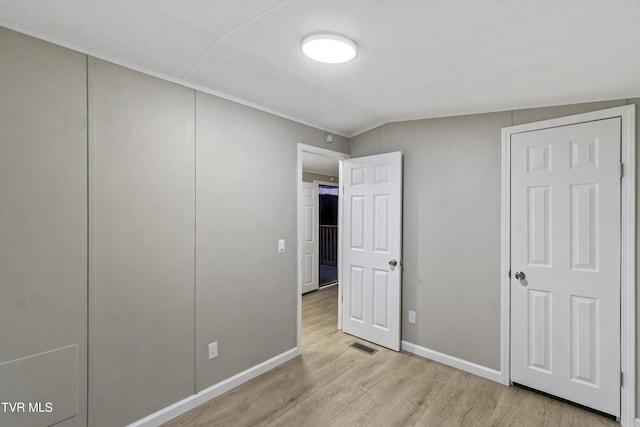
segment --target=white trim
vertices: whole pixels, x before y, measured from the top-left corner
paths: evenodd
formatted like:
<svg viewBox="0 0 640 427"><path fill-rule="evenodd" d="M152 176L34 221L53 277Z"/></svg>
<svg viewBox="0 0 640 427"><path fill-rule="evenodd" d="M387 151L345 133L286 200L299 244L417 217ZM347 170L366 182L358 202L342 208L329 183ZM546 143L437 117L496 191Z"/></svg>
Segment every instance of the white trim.
<svg viewBox="0 0 640 427"><path fill-rule="evenodd" d="M342 283L344 283L343 278L343 234L342 232L343 228L344 197L343 184L342 186L344 176L343 173L344 166L343 168L344 161L339 161L339 182L338 217L338 293L338 329L343 331L343 309L342 305L343 301L343 288Z"/></svg>
<svg viewBox="0 0 640 427"><path fill-rule="evenodd" d="M96 189L95 126L94 114L95 114L93 81L90 77L90 64L87 56L85 64L87 87L87 195L88 199L87 212L88 233L87 238L87 271L88 326L87 335L87 424L92 423L96 411L95 384L95 372L97 348L96 339L97 322L96 318L97 294L95 273L97 264L96 255L96 208L97 204L96 197Z"/></svg>
<svg viewBox="0 0 640 427"><path fill-rule="evenodd" d="M501 382L501 374L499 371L471 362L433 350L408 342L403 340L401 343L401 349L403 350L417 355L443 364L496 382Z"/></svg>
<svg viewBox="0 0 640 427"><path fill-rule="evenodd" d="M0 18L0 26L74 51L130 69L151 76L230 101L301 124L315 128L320 129L332 134L348 138L357 135L353 134L348 135L344 132L339 131L315 124L294 116L283 113L271 108L260 105L250 101L239 98L223 92L217 91L202 85L189 81L184 78L174 77L112 56L86 47L71 43L36 29L22 25L4 18Z"/></svg>
<svg viewBox="0 0 640 427"><path fill-rule="evenodd" d="M624 176L621 182L622 189L621 194L622 203L621 218L621 367L625 380L622 387L621 400L621 426L631 426L636 416L636 271L636 168L636 142L635 103L621 108L622 131L621 138L621 158L624 165Z"/></svg>
<svg viewBox="0 0 640 427"><path fill-rule="evenodd" d="M617 117L621 117L621 160L624 164L624 177L621 182L621 366L625 380L621 390L621 415L620 420L622 426L631 426L636 423L635 412L635 324L636 320L635 307L636 302L635 289L635 230L636 206L635 104L565 117L504 128L502 132L502 206L501 267L501 371L500 382L506 385L510 385L510 345L509 334L510 292L508 275L510 268L510 180L511 173L510 158L510 140L512 134Z"/></svg>
<svg viewBox="0 0 640 427"><path fill-rule="evenodd" d="M127 427L154 427L166 422L242 384L300 355L299 354L298 348L293 348L270 359L216 384L200 392L175 403L133 423Z"/></svg>
<svg viewBox="0 0 640 427"><path fill-rule="evenodd" d="M342 160L350 158L348 154L330 150L323 148L301 143L297 143L297 181L296 206L297 228L296 238L297 250L297 284L296 288L297 296L297 347L301 352L302 344L302 264L303 252L300 243L300 239L303 233L302 229L303 225L302 213L300 207L301 204L300 197L302 191L303 163L302 153L305 152L317 154L336 159L340 161L340 173L339 182L342 182ZM342 286L341 273L342 275L341 261L342 255L340 226L338 232L338 269L339 273L338 294L338 328L341 329L341 302ZM338 220L341 225L342 205L342 193L340 193L339 202L339 215Z"/></svg>
<svg viewBox="0 0 640 427"><path fill-rule="evenodd" d="M330 283L319 287L318 290L322 290L333 287L338 285L338 281L334 282L332 282Z"/></svg>
<svg viewBox="0 0 640 427"><path fill-rule="evenodd" d="M502 185L501 206L502 210L501 219L501 319L500 329L501 337L500 361L501 383L505 385L510 385L510 279L509 274L511 261L510 234L511 219L510 214L511 202L510 198L511 154L511 146L506 142L511 139L505 127L502 131Z"/></svg>

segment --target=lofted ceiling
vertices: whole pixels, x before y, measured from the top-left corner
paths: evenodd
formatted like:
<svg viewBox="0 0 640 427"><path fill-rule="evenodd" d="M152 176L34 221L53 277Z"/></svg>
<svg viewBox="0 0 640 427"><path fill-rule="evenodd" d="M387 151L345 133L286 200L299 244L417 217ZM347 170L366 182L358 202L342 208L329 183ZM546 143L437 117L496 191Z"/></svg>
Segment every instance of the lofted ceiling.
<svg viewBox="0 0 640 427"><path fill-rule="evenodd" d="M0 0L0 25L39 37L89 54L194 87L349 137L386 122L640 96L640 0L483 0L127 0ZM313 62L300 55L299 41L305 36L320 31L338 32L355 40L360 46L359 58L348 64L326 65Z"/></svg>

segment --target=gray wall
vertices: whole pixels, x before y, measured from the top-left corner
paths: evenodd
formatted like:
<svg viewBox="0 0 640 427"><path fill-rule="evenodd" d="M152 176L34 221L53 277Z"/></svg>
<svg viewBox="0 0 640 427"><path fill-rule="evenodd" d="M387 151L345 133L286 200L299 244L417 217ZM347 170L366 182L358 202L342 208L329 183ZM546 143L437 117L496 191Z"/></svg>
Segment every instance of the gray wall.
<svg viewBox="0 0 640 427"><path fill-rule="evenodd" d="M95 426L125 425L295 347L296 343L296 188L297 142L324 146L324 132L89 57L90 148L91 152L90 186L92 234L90 276L91 307L90 354L90 420ZM218 341L219 357L208 361L208 343ZM287 252L279 255L276 244L279 237L287 240ZM346 150L346 138L336 142Z"/></svg>
<svg viewBox="0 0 640 427"><path fill-rule="evenodd" d="M52 402L52 413L11 415L0 410L0 426L28 426L39 425L80 426L86 424L87 290L87 166L86 56L0 28L0 402Z"/></svg>
<svg viewBox="0 0 640 427"><path fill-rule="evenodd" d="M501 170L501 128L509 126L619 106L631 103L640 104L640 100L635 99L501 112L495 113L391 123L349 139L349 152L353 157L401 150L404 154L404 226L403 321L403 339L418 345L498 370L500 359L500 219ZM407 310L417 311L417 324L407 322ZM640 315L637 329L640 333Z"/></svg>
<svg viewBox="0 0 640 427"><path fill-rule="evenodd" d="M500 129L511 124L510 112L459 117L396 123L386 125L350 140L350 153L353 157L401 150L404 154L402 339L444 353L499 370L500 338L499 334L500 304L500 160ZM417 311L416 324L408 323L408 310Z"/></svg>
<svg viewBox="0 0 640 427"><path fill-rule="evenodd" d="M0 328L0 401L53 400L54 415L26 418L0 418L1 425L49 424L71 416L59 426L87 425L87 386L90 426L126 425L296 346L296 192L297 142L346 152L346 138L336 137L331 145L324 143L325 132L170 83L0 28ZM219 358L208 361L207 343L219 342ZM287 239L287 252L278 254L276 243L279 238ZM89 338L89 363L87 368L87 333Z"/></svg>
<svg viewBox="0 0 640 427"><path fill-rule="evenodd" d="M200 391L218 382L296 346L296 325L297 283L296 258L297 142L329 148L324 141L324 132L203 93L197 93L196 162L196 369L196 390ZM330 149L346 151L346 138L335 137ZM208 343L218 341L218 357L208 361ZM286 253L277 253L277 239L286 239Z"/></svg>
<svg viewBox="0 0 640 427"><path fill-rule="evenodd" d="M92 426L125 425L190 395L194 392L194 320L195 132L195 91L94 59L89 58L89 94L91 167L90 172L92 238L89 249L92 259L89 284L92 297L90 333L92 338L90 348L92 380L90 392Z"/></svg>
<svg viewBox="0 0 640 427"><path fill-rule="evenodd" d="M198 391L296 346L296 293L291 291L296 281L295 209L282 209L295 199L295 172L296 150L291 143L298 138L298 130L295 123L269 116L258 111L211 96L199 93L197 97L197 246L196 282L197 374ZM218 341L219 358L208 361L207 344ZM278 238L286 239L287 252L277 253Z"/></svg>
<svg viewBox="0 0 640 427"><path fill-rule="evenodd" d="M55 416L71 411L78 413L60 426L84 425L86 417L87 255L87 122L90 129L90 345L90 384L92 425L121 425L139 418L295 346L295 284L296 141L346 152L346 139L338 137L328 146L321 131L90 58L89 81L85 56L0 28L0 301L0 401L15 401L10 393L43 390L59 401ZM349 152L354 156L401 150L405 153L403 339L495 369L499 366L499 313L500 129L504 126L606 108L640 100L609 102L387 124L349 140ZM217 339L220 357L208 362L205 346ZM275 240L285 237L288 251L278 255ZM405 316L408 309L417 310L417 324L408 324ZM27 360L27 366L5 362L54 350ZM24 372L41 372L40 376L25 380ZM87 120L87 81L89 85L90 116Z"/></svg>

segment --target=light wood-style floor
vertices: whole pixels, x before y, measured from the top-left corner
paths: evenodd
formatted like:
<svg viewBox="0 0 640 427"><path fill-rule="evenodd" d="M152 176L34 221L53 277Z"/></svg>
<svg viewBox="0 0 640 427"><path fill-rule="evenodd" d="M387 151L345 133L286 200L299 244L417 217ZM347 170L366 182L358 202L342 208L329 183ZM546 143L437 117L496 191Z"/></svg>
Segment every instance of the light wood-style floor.
<svg viewBox="0 0 640 427"><path fill-rule="evenodd" d="M380 350L372 356L349 347L356 339L337 330L337 286L307 294L303 298L303 348L302 355L167 423L166 427L197 426L427 426L620 426L616 422L568 404L515 387L508 387L408 353L398 353L365 343Z"/></svg>

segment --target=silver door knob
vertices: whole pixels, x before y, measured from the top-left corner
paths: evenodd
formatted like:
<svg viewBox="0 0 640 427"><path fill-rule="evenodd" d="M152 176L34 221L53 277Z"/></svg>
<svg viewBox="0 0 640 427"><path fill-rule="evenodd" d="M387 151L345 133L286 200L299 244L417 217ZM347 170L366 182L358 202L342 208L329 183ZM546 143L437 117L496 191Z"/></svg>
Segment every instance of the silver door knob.
<svg viewBox="0 0 640 427"><path fill-rule="evenodd" d="M396 267L398 263L397 260L393 259L394 260L389 261L389 265L392 267Z"/></svg>
<svg viewBox="0 0 640 427"><path fill-rule="evenodd" d="M523 280L527 277L526 276L524 272L516 272L515 274L515 278L518 280Z"/></svg>

